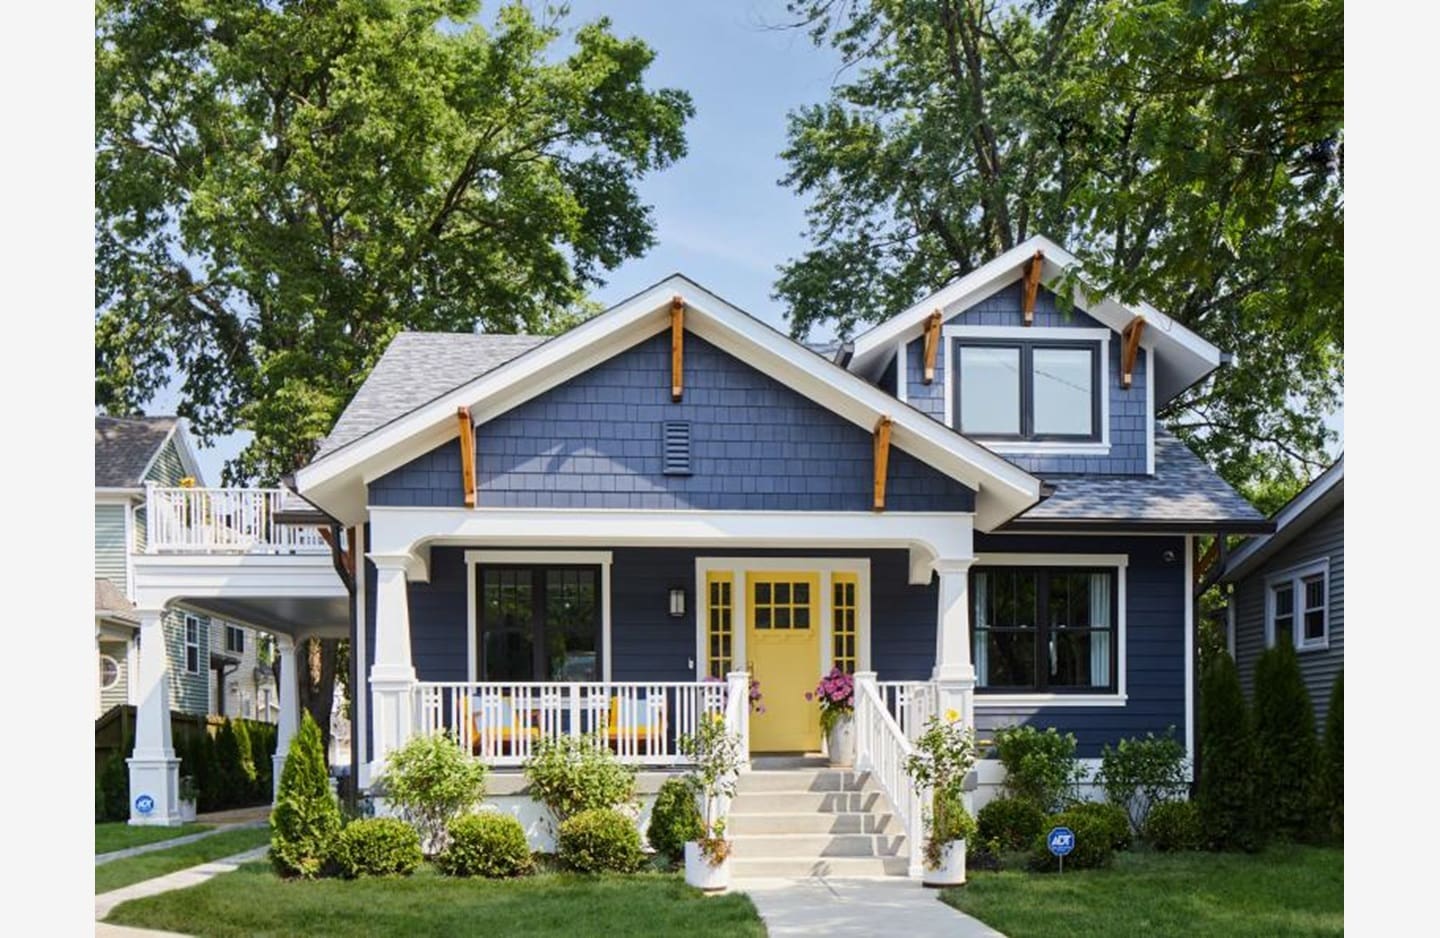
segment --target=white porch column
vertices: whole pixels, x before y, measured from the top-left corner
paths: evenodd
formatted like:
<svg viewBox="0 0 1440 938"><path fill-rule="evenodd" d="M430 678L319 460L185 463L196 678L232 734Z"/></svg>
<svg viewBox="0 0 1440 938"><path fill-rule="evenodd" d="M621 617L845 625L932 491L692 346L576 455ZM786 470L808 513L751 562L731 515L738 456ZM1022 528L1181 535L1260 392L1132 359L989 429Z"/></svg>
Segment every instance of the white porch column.
<svg viewBox="0 0 1440 938"><path fill-rule="evenodd" d="M942 715L953 709L960 714L965 726L974 728L973 692L976 680L972 661L968 612L968 572L973 560L967 559L943 559L933 562L938 575L939 595L935 665L931 676L938 689L938 712Z"/></svg>
<svg viewBox="0 0 1440 938"><path fill-rule="evenodd" d="M733 671L726 674L728 699L733 701L737 700L741 702L734 712L734 721L736 725L728 728L739 736L742 759L741 771L748 771L750 760L750 739L749 734L750 712L750 675L744 671Z"/></svg>
<svg viewBox="0 0 1440 938"><path fill-rule="evenodd" d="M413 732L412 701L416 677L412 662L406 570L411 561L408 555L371 554L370 558L377 566L375 644L374 661L370 675L372 696L371 719L374 736L373 760L376 772L381 769L389 752L403 744Z"/></svg>
<svg viewBox="0 0 1440 938"><path fill-rule="evenodd" d="M173 749L168 694L168 657L164 631L162 610L147 609L139 611L140 629L140 649L137 673L130 677L135 684L138 702L134 751L129 760L130 825L176 826L181 823L178 800L178 759Z"/></svg>
<svg viewBox="0 0 1440 938"><path fill-rule="evenodd" d="M279 698L276 751L272 758L272 772L273 800L277 800L281 777L291 743L299 727L298 658L296 651L296 640L287 636L275 635L275 649L279 664L278 690Z"/></svg>

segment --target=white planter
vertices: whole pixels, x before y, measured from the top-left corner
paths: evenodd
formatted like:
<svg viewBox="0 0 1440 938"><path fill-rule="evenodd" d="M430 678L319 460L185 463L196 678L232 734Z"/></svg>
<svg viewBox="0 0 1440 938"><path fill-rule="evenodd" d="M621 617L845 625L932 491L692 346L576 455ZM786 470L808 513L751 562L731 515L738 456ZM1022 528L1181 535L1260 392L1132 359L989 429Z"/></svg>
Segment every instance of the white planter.
<svg viewBox="0 0 1440 938"><path fill-rule="evenodd" d="M730 861L728 856L719 865L712 865L701 852L699 842L691 841L684 844L685 880L687 884L707 892L719 892L728 889L730 878Z"/></svg>
<svg viewBox="0 0 1440 938"><path fill-rule="evenodd" d="M192 800L187 801L182 799L178 803L180 820L184 823L194 822L197 816L196 801Z"/></svg>
<svg viewBox="0 0 1440 938"><path fill-rule="evenodd" d="M827 735L827 752L830 765L847 767L854 765L855 743L854 721L852 714L838 718Z"/></svg>
<svg viewBox="0 0 1440 938"><path fill-rule="evenodd" d="M923 873L923 884L928 887L942 887L963 885L966 881L966 841L962 839L948 843L942 849L940 866L936 869L925 869Z"/></svg>

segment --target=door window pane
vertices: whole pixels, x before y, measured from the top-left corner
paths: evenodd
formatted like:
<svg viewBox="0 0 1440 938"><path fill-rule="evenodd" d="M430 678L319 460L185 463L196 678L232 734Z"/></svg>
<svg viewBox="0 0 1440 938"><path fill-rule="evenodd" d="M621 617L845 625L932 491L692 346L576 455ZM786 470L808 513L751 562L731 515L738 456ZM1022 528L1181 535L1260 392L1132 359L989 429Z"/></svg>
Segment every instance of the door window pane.
<svg viewBox="0 0 1440 938"><path fill-rule="evenodd" d="M966 346L960 348L959 394L960 400L960 430L964 433L987 435L1019 435L1021 430L1020 348Z"/></svg>
<svg viewBox="0 0 1440 938"><path fill-rule="evenodd" d="M600 678L598 655L598 593L597 572L592 569L552 569L546 571L546 620L544 626L548 672L546 680L554 681L594 681Z"/></svg>
<svg viewBox="0 0 1440 938"><path fill-rule="evenodd" d="M529 681L535 679L534 656L534 601L531 569L488 569L484 571L481 603L482 609L481 676L484 681Z"/></svg>
<svg viewBox="0 0 1440 938"><path fill-rule="evenodd" d="M1093 418L1093 352L1089 349L1037 348L1032 349L1034 433L1039 434L1089 436L1094 433Z"/></svg>

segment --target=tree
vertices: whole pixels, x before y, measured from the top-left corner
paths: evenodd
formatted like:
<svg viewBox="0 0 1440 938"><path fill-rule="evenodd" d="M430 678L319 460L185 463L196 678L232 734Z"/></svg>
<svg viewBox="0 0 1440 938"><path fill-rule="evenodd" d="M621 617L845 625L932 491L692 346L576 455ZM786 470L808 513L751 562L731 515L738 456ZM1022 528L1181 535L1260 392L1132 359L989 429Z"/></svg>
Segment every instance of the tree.
<svg viewBox="0 0 1440 938"><path fill-rule="evenodd" d="M1293 490L1327 463L1325 416L1336 407L1343 384L1343 6L1340 0L1285 0L1240 4L1204 0L1027 0L789 0L793 23L842 55L846 80L835 83L828 101L790 114L786 185L808 198L809 250L782 266L775 297L788 303L795 336L827 321L843 336L889 315L1037 232L1061 241L1081 259L1085 276L1100 289L1128 300L1144 298L1238 358L1162 408L1163 419L1236 486Z"/></svg>
<svg viewBox="0 0 1440 938"><path fill-rule="evenodd" d="M1316 775L1320 764L1313 709L1293 645L1288 635L1280 635L1275 646L1264 651L1256 662L1254 710L1260 816L1268 832L1287 839L1302 839L1316 832Z"/></svg>
<svg viewBox="0 0 1440 938"><path fill-rule="evenodd" d="M403 329L551 332L591 309L582 299L607 271L653 244L652 216L634 189L638 180L685 154L684 124L694 111L685 92L644 85L654 54L641 40L617 38L604 18L576 29L569 53L558 53L559 17L540 21L519 2L504 5L489 31L477 23L479 0L281 0L99 0L96 18L96 401L111 414L136 413L174 378L180 382L178 412L189 419L201 444L241 428L255 438L224 470L226 482L273 481L307 462L394 333ZM338 643L312 644L301 699L327 735Z"/></svg>
<svg viewBox="0 0 1440 938"><path fill-rule="evenodd" d="M1320 806L1327 833L1343 838L1343 809L1344 791L1343 776L1344 754L1343 705L1343 672L1336 677L1332 686L1322 744L1319 777Z"/></svg>
<svg viewBox="0 0 1440 938"><path fill-rule="evenodd" d="M1198 734L1200 747L1200 770L1196 794L1207 844L1214 849L1256 849L1261 844L1257 832L1255 773L1255 746L1251 730L1252 724L1234 661L1226 651L1220 650L1201 669Z"/></svg>
<svg viewBox="0 0 1440 938"><path fill-rule="evenodd" d="M270 822L272 834L270 856L273 865L281 875L296 875L309 878L322 874L329 860L335 839L342 825L338 803L330 791L319 728L307 712L302 715L301 725L290 744Z"/></svg>

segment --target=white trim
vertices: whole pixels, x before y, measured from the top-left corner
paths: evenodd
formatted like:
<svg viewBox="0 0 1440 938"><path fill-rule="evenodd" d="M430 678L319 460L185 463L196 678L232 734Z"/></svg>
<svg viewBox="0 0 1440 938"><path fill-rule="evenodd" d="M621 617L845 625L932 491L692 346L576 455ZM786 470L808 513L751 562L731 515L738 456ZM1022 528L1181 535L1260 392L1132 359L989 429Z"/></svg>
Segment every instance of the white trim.
<svg viewBox="0 0 1440 938"><path fill-rule="evenodd" d="M1235 590L1231 588L1226 604L1226 643L1227 651L1233 660L1236 655L1237 621L1237 595Z"/></svg>
<svg viewBox="0 0 1440 938"><path fill-rule="evenodd" d="M971 568L984 566L1108 567L1116 569L1116 621L1114 639L1117 644L1116 667L1116 689L1114 693L1076 694L1030 693L1002 694L980 693L978 683L973 702L978 709L995 709L1030 706L1085 707L1122 707L1127 705L1128 635L1128 554L986 552L977 554ZM970 627L973 642L974 622Z"/></svg>
<svg viewBox="0 0 1440 938"><path fill-rule="evenodd" d="M608 682L612 679L611 631L612 627L611 595L611 570L613 559L613 551L496 550L482 549L464 551L467 574L467 646L469 657L467 671L469 683L477 683L477 616L476 567L485 564L501 564L541 566L552 565L583 565L600 567L601 617L601 680Z"/></svg>
<svg viewBox="0 0 1440 938"><path fill-rule="evenodd" d="M896 347L896 397L903 402L908 403L908 342L899 342Z"/></svg>
<svg viewBox="0 0 1440 938"><path fill-rule="evenodd" d="M1328 649L1330 633L1330 557L1325 555L1267 574L1264 579L1264 639L1266 648L1273 648L1276 644L1274 589L1281 585L1289 585L1292 590L1292 644L1297 653ZM1304 579L1319 575L1322 579L1324 604L1321 608L1323 628L1322 638L1307 641L1304 636L1304 618L1306 613Z"/></svg>
<svg viewBox="0 0 1440 938"><path fill-rule="evenodd" d="M102 651L98 656L101 663L108 660L115 667L115 674L113 680L106 684L102 679L99 683L99 688L102 692L113 688L119 682L121 671L118 660L113 656Z"/></svg>
<svg viewBox="0 0 1440 938"><path fill-rule="evenodd" d="M748 670L746 631L748 627L748 582L746 574L752 572L788 571L820 574L818 605L820 631L818 675L828 672L833 650L832 617L832 578L835 573L855 574L857 581L857 672L870 670L871 598L870 557L819 557L796 555L757 557L708 555L695 557L695 672L697 680L704 680L709 671L705 585L708 574L728 572L732 575L732 659L736 670Z"/></svg>
<svg viewBox="0 0 1440 938"><path fill-rule="evenodd" d="M1156 456L1155 447L1155 427L1156 417L1154 395L1155 382L1154 378L1153 355L1150 350L1142 349L1140 353L1144 355L1146 400L1145 412L1146 430L1146 474L1154 477Z"/></svg>
<svg viewBox="0 0 1440 938"><path fill-rule="evenodd" d="M135 512L138 506L127 500L124 511L125 562L126 574L126 583L124 593L133 603L135 578L134 557L137 552L136 537Z"/></svg>
<svg viewBox="0 0 1440 938"><path fill-rule="evenodd" d="M1041 342L1062 340L1100 342L1100 373L1097 391L1100 397L1099 420L1101 433L1099 442L1033 441L992 441L986 444L991 451L1004 454L1026 454L1109 455L1111 446L1110 431L1110 341L1113 334L1111 330L1079 327L995 327L949 325L942 327L942 346L939 353L944 357L944 421L946 426L958 430L954 413L954 397L953 376L957 369L947 360L955 340L968 338L1037 341Z"/></svg>
<svg viewBox="0 0 1440 938"><path fill-rule="evenodd" d="M365 543L365 528L363 524L354 527L355 541L351 546L352 556L357 558L357 574L355 578L355 598L357 613L357 623L355 639L356 671L361 689L351 693L355 708L356 720L352 728L351 745L359 747L358 763L363 772L368 764L369 745L368 707L370 695L369 689L367 631L370 623L367 602L367 585L368 573ZM272 662L278 658L279 642L272 636L274 642Z"/></svg>
<svg viewBox="0 0 1440 938"><path fill-rule="evenodd" d="M156 448L140 473L139 478L143 480L147 477L167 443L174 439L182 468L186 475L195 478L197 488L206 486L194 448L188 437L188 423L185 417L177 417L166 437Z"/></svg>
<svg viewBox="0 0 1440 938"><path fill-rule="evenodd" d="M1196 601L1192 593L1194 558L1194 537L1187 534L1184 538L1184 577L1181 587L1184 605L1184 639L1185 699L1185 733L1188 767L1192 779L1196 753L1195 726L1195 624L1194 617Z"/></svg>

